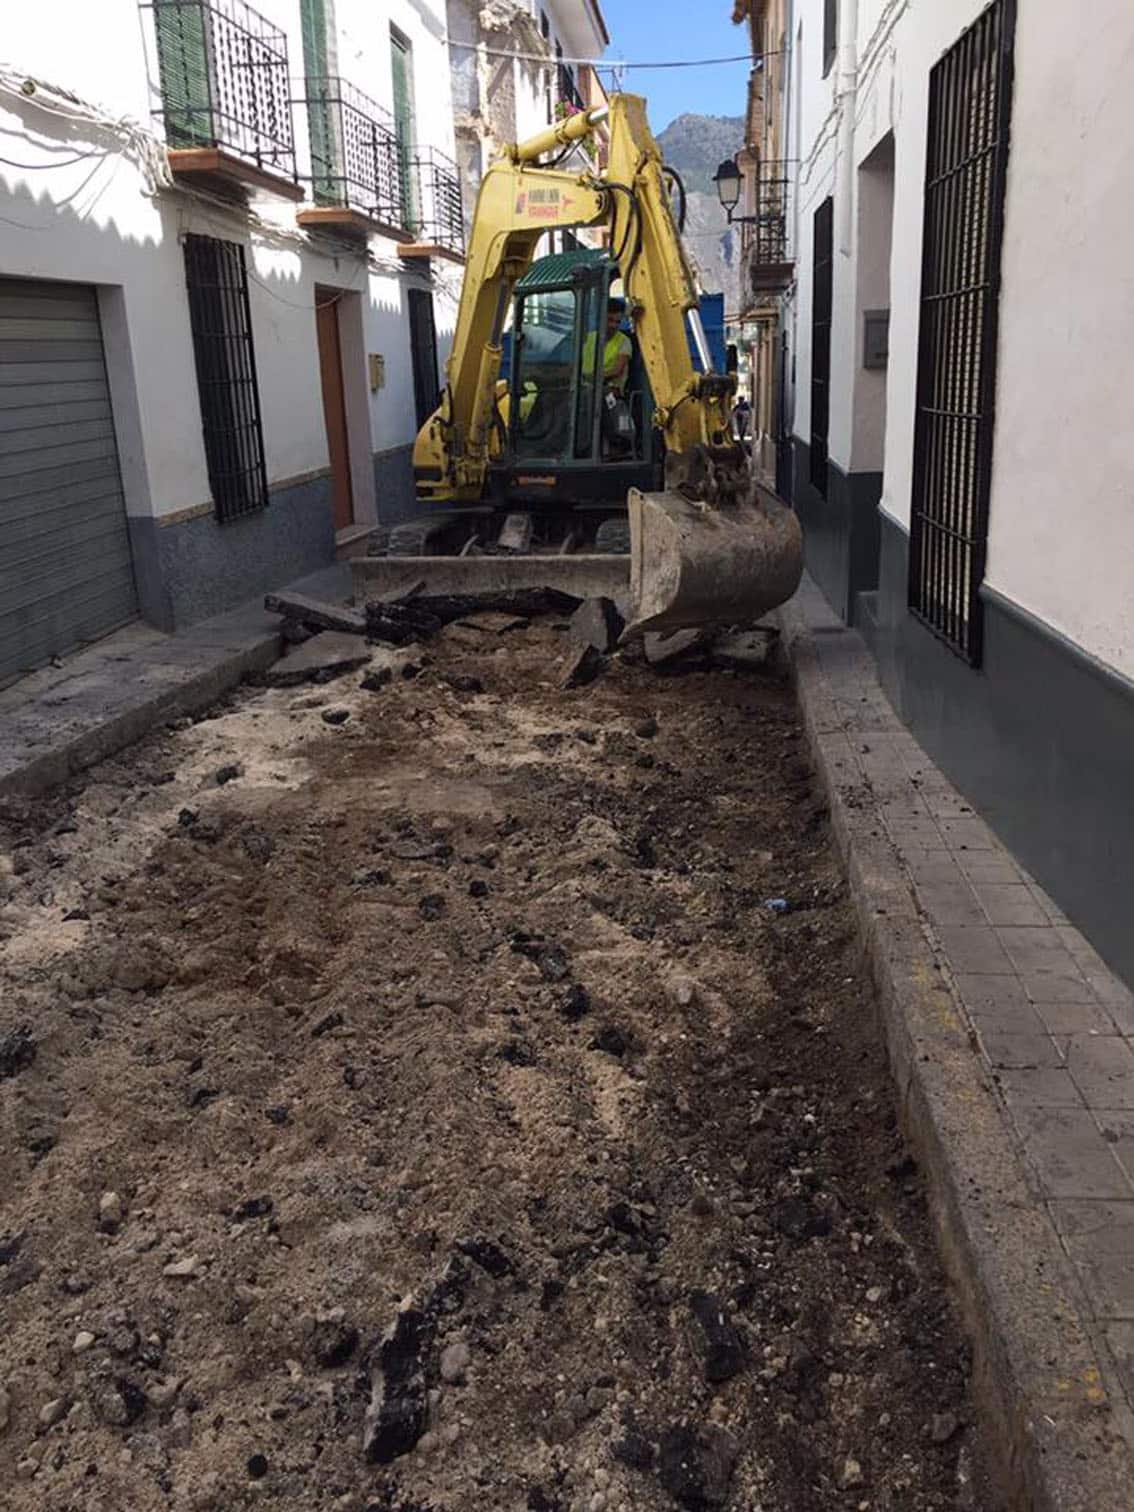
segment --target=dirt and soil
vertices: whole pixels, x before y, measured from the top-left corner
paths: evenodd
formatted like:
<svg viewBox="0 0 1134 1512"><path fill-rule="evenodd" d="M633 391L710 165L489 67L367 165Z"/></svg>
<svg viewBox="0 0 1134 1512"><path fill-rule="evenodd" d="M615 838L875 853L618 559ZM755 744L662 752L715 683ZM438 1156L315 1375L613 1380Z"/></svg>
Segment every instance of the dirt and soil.
<svg viewBox="0 0 1134 1512"><path fill-rule="evenodd" d="M964 1343L932 1247L920 1178L898 1131L848 904L789 689L775 669L743 674L691 666L669 674L615 659L589 688L557 688L564 631L545 619L506 633L451 625L386 680L363 669L320 687L246 689L203 719L161 732L65 791L0 812L0 1499L15 1512L138 1512L259 1506L421 1512L600 1512L986 1509Z"/></svg>

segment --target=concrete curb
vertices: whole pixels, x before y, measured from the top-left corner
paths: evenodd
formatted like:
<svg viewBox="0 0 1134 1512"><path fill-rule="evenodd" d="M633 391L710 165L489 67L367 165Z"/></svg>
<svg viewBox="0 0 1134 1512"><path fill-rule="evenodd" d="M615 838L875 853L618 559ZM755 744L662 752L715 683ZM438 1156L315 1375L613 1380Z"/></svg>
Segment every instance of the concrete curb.
<svg viewBox="0 0 1134 1512"><path fill-rule="evenodd" d="M856 754L864 743L847 735L846 705L861 702L868 689L857 661L849 657L845 687L834 689L797 599L779 612L784 648L796 685L813 759L829 803L833 830L848 876L867 964L877 987L883 1029L906 1137L924 1171L941 1253L953 1284L973 1347L975 1395L1000 1447L1000 1462L988 1467L997 1478L1002 1507L1016 1512L1128 1512L1134 1502L1134 1456L1108 1399L1075 1274L1033 1182L1000 1100L976 1050L976 1040L925 927L908 873L879 819L879 801ZM839 633L863 647L854 631L824 630L824 641Z"/></svg>
<svg viewBox="0 0 1134 1512"><path fill-rule="evenodd" d="M52 744L51 748L0 777L0 797L12 795L31 796L52 788L152 732L161 723L196 713L212 704L248 676L271 666L280 656L280 638L277 631L227 653L206 668L156 693L143 693L105 719L99 719Z"/></svg>

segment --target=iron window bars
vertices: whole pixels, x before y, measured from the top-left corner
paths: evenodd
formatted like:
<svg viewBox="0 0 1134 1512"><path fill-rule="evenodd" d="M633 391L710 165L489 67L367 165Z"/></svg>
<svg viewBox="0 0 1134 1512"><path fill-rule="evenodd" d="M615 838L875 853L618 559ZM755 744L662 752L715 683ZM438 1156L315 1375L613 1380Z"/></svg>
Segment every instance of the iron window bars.
<svg viewBox="0 0 1134 1512"><path fill-rule="evenodd" d="M184 254L192 333L207 466L217 520L227 522L265 508L269 499L243 246L235 243L192 234L185 236Z"/></svg>
<svg viewBox="0 0 1134 1512"><path fill-rule="evenodd" d="M992 461L1001 244L1011 101L1015 0L996 0L931 70L908 601L912 612L971 666L981 664L983 625L979 592L985 570Z"/></svg>
<svg viewBox="0 0 1134 1512"><path fill-rule="evenodd" d="M828 483L828 439L829 433L831 333L833 297L833 199L827 198L815 213L813 223L814 230L811 334L812 338L811 369L810 482L822 496L826 498Z"/></svg>
<svg viewBox="0 0 1134 1512"><path fill-rule="evenodd" d="M148 0L154 16L162 107L154 113L163 120L167 144L174 149L205 147L224 150L267 171L295 179L296 169L286 34L241 0Z"/></svg>
<svg viewBox="0 0 1134 1512"><path fill-rule="evenodd" d="M334 76L304 78L297 102L306 105L312 164L313 196L317 204L347 207L389 227L403 228L405 198L403 162L392 115L344 79Z"/></svg>
<svg viewBox="0 0 1134 1512"><path fill-rule="evenodd" d="M415 224L412 228L418 241L428 245L437 246L462 255L465 247L465 237L460 178L456 163L434 147L414 147L410 149L411 168L416 177Z"/></svg>

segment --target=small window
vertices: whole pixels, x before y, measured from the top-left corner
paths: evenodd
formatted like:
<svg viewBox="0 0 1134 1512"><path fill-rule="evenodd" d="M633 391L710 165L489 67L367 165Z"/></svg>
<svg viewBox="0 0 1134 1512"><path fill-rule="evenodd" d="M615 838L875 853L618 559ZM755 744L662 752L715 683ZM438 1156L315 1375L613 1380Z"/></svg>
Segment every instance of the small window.
<svg viewBox="0 0 1134 1512"><path fill-rule="evenodd" d="M837 49L838 15L838 0L824 0L823 72L824 79L828 76L835 61Z"/></svg>
<svg viewBox="0 0 1134 1512"><path fill-rule="evenodd" d="M184 252L191 325L208 473L217 519L224 523L264 508L269 503L260 408L252 337L244 249L240 244L198 235L186 235Z"/></svg>

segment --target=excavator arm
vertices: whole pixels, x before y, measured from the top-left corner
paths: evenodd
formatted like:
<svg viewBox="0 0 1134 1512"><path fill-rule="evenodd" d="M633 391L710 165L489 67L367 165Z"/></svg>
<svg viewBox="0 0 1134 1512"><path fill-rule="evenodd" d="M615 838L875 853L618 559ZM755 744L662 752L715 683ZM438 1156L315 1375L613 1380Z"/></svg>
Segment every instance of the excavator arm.
<svg viewBox="0 0 1134 1512"><path fill-rule="evenodd" d="M657 407L654 419L666 443L666 487L663 493L630 492L628 502L631 536L631 631L664 630L711 622L748 622L792 596L802 572L802 544L796 515L752 481L746 453L731 438L729 420L734 378L712 372L700 319L697 287L675 223L662 155L648 125L644 99L620 93L610 99L609 165L603 175L564 173L541 163L546 154L565 150L595 130L605 112L582 112L505 151L484 176L477 205L443 401L419 434L413 458L418 496L436 501L474 501L481 498L487 476L504 329L515 284L528 269L542 234L553 229L606 226ZM690 353L690 336L699 350L703 372L697 372Z"/></svg>

